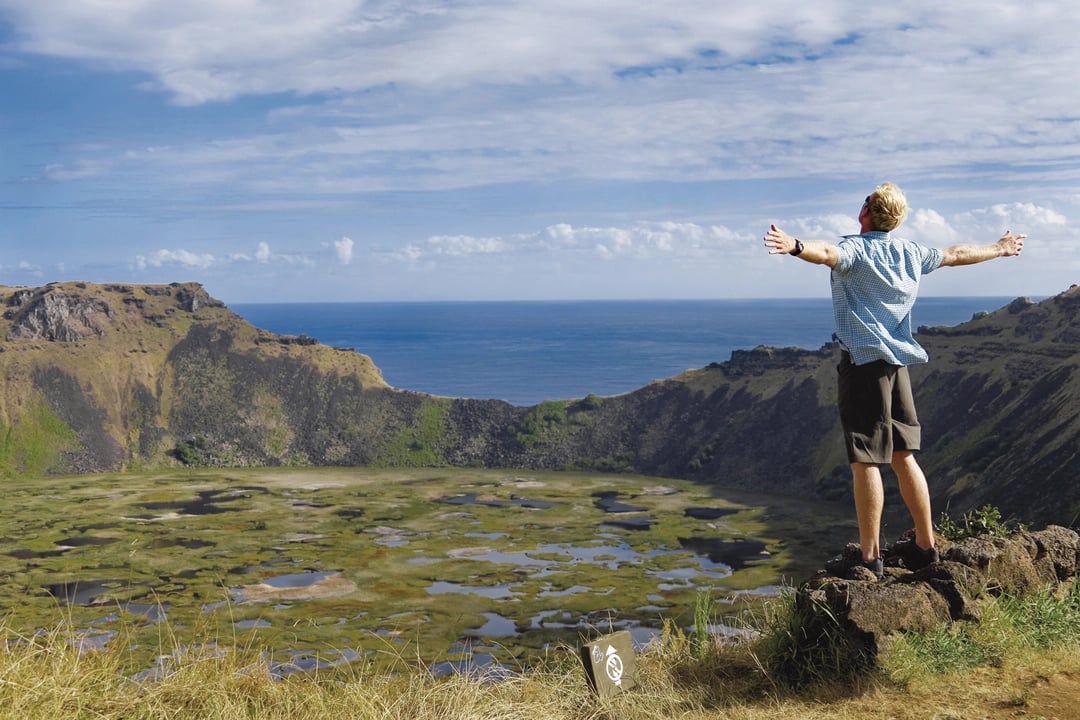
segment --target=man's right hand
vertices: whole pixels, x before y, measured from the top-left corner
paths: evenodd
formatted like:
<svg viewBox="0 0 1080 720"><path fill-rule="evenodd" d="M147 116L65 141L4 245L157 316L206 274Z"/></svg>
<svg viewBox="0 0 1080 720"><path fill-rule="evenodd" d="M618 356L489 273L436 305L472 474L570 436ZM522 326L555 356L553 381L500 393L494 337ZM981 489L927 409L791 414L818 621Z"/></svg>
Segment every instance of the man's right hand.
<svg viewBox="0 0 1080 720"><path fill-rule="evenodd" d="M780 229L774 224L771 224L769 229L764 238L764 243L770 255L783 254L790 254L795 248L795 238L789 235Z"/></svg>

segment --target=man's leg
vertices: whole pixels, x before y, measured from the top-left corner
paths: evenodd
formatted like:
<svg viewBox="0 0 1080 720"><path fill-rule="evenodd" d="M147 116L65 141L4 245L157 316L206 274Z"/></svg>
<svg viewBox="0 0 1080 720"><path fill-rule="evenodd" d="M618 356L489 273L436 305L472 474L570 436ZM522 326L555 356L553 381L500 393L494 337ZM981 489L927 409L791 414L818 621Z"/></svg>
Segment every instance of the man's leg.
<svg viewBox="0 0 1080 720"><path fill-rule="evenodd" d="M851 463L856 511L860 534L860 545L864 561L872 561L880 556L880 527L884 501L883 483L879 467L873 463Z"/></svg>
<svg viewBox="0 0 1080 720"><path fill-rule="evenodd" d="M935 546L931 513L931 504L926 479L912 452L905 450L893 452L891 465L897 476L901 494L915 524L916 544L923 551Z"/></svg>

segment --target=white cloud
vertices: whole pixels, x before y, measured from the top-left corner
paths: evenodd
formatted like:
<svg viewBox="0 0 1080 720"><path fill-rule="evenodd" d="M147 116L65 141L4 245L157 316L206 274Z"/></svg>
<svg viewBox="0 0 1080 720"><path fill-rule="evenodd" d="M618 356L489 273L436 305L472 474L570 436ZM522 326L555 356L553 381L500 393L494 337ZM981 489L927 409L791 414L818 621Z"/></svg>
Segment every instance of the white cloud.
<svg viewBox="0 0 1080 720"><path fill-rule="evenodd" d="M532 256L539 252L556 257L569 253L591 253L604 257L623 256L644 259L657 255L690 256L714 253L725 247L744 248L748 238L725 227L667 221L654 223L640 223L630 227L576 227L567 223L554 224L533 235L516 235L504 237L433 236L423 245L410 244L399 257L410 262L433 256L457 257L475 255L509 254L518 257Z"/></svg>
<svg viewBox="0 0 1080 720"><path fill-rule="evenodd" d="M393 253L388 253L388 257L406 262L406 263L413 264L422 260L425 254L423 250L415 244L410 244Z"/></svg>
<svg viewBox="0 0 1080 720"><path fill-rule="evenodd" d="M135 260L136 269L143 270L149 267L159 268L170 265L178 265L186 268L207 269L214 265L216 261L214 255L206 253L202 254L193 253L183 249L175 250L160 249L149 255L138 255Z"/></svg>
<svg viewBox="0 0 1080 720"><path fill-rule="evenodd" d="M960 234L941 214L931 209L919 209L912 212L898 233L912 240L936 247L944 247L961 242Z"/></svg>
<svg viewBox="0 0 1080 720"><path fill-rule="evenodd" d="M999 232L1014 228L1019 232L1023 228L1064 227L1067 223L1066 217L1059 212L1030 203L1012 203L1010 204L997 204L988 208L975 210L961 215L959 221L982 227L996 227Z"/></svg>
<svg viewBox="0 0 1080 720"><path fill-rule="evenodd" d="M1080 152L1080 131L1075 116L1072 68L1080 62L1080 14L1016 1L996 3L992 13L973 0L872 5L852 14L850 3L832 0L814 3L787 1L721 8L710 0L652 3L484 0L458 5L426 0L328 0L315 6L250 1L169 3L158 0L131 0L106 6L95 0L2 0L0 16L11 18L23 50L141 71L179 103L197 104L255 94L299 93L311 102L276 113L274 130L176 145L165 152L138 155L139 161L214 165L223 184L235 180L266 190L338 193L397 188L440 188L573 177L591 178L712 180L807 176L849 176L870 165L896 175L1008 164L1055 166ZM985 93L983 77L995 78L995 93Z"/></svg>
<svg viewBox="0 0 1080 720"><path fill-rule="evenodd" d="M797 218L776 223L785 231L794 236L809 239L816 239L835 243L843 236L860 232L860 227L858 221L850 215L836 214L828 214L820 216ZM767 225L760 230L762 238L767 230Z"/></svg>
<svg viewBox="0 0 1080 720"><path fill-rule="evenodd" d="M308 266L314 266L315 262L305 255L299 254L278 253L272 252L269 244L265 241L261 241L257 244L257 248L254 257L254 261L259 264L265 265L270 264L278 264Z"/></svg>
<svg viewBox="0 0 1080 720"><path fill-rule="evenodd" d="M453 256L464 256L480 254L494 254L506 251L507 245L502 239L496 238L474 237L463 235L453 236L433 236L426 241L431 253L438 255Z"/></svg>
<svg viewBox="0 0 1080 720"><path fill-rule="evenodd" d="M289 265L313 266L314 262L304 255L274 253L267 242L259 241L254 256L243 253L234 253L222 258L209 253L196 253L181 249L174 250L160 249L148 255L137 255L134 264L138 270L144 270L150 267L179 266L186 268L204 270L231 263L256 263L263 266L274 263Z"/></svg>
<svg viewBox="0 0 1080 720"><path fill-rule="evenodd" d="M255 254L255 258L257 262L264 264L268 263L271 259L271 255L268 243L263 241L258 243L257 250Z"/></svg>
<svg viewBox="0 0 1080 720"><path fill-rule="evenodd" d="M343 236L341 239L334 242L335 253L340 263L346 265L352 263L353 255L354 243L352 239Z"/></svg>
<svg viewBox="0 0 1080 720"><path fill-rule="evenodd" d="M96 177L104 172L104 168L98 163L85 159L78 159L69 165L57 164L46 165L43 178L50 182L68 182Z"/></svg>
<svg viewBox="0 0 1080 720"><path fill-rule="evenodd" d="M14 266L10 266L0 263L0 272L5 272L19 273L36 276L42 276L42 268L39 266L24 260L19 260Z"/></svg>

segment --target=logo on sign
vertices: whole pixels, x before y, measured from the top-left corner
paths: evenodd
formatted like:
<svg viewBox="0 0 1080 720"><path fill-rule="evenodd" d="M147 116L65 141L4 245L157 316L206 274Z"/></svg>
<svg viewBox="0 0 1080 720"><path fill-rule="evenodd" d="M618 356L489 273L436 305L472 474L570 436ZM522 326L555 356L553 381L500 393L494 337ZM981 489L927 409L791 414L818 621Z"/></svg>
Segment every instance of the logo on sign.
<svg viewBox="0 0 1080 720"><path fill-rule="evenodd" d="M606 656L605 671L609 679L617 686L621 686L624 669L623 661L613 646L609 645L607 651Z"/></svg>

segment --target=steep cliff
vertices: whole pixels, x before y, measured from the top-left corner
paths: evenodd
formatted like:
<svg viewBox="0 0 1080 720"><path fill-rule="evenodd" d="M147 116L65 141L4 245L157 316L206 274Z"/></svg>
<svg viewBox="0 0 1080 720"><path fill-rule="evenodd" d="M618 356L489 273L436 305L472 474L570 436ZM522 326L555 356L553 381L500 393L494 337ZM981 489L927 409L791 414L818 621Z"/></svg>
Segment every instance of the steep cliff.
<svg viewBox="0 0 1080 720"><path fill-rule="evenodd" d="M250 326L195 284L136 286L55 283L37 289L0 288L0 361L4 382L0 395L0 472L88 472L167 462L186 448L203 461L236 464L300 461L319 433L311 428L338 426L334 412L342 401L317 403L320 398L357 398L391 392L368 357L319 345L309 338L275 336ZM358 459L344 453L341 462Z"/></svg>
<svg viewBox="0 0 1080 720"><path fill-rule="evenodd" d="M731 359L617 396L585 398L522 408L498 401L441 398L390 388L366 355L324 347L310 338L278 336L253 328L196 285L131 286L58 283L39 288L0 288L0 372L0 475L98 471L171 464L465 466L596 469L686 477L712 484L835 498L847 496L850 483L835 411L835 349L760 348L732 353ZM924 432L923 461L939 506L958 513L988 502L1025 521L1075 524L1080 513L1080 289L1075 288L1038 304L1022 299L956 327L919 329L932 363L912 368Z"/></svg>

